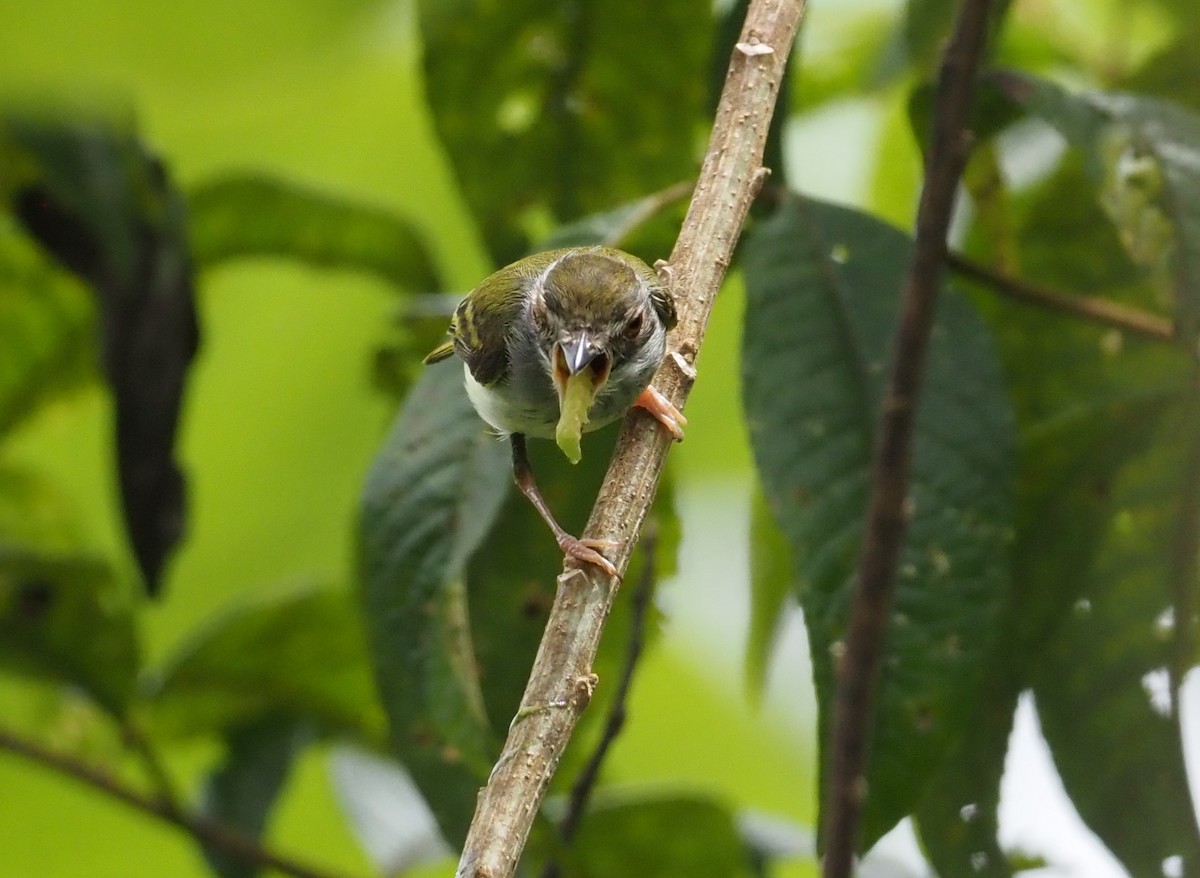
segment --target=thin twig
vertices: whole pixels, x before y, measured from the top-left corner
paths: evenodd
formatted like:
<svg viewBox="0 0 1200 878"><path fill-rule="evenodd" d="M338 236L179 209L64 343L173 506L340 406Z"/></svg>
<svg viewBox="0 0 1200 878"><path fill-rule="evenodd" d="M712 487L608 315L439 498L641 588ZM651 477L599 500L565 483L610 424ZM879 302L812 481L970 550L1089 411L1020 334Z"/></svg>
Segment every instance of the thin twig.
<svg viewBox="0 0 1200 878"><path fill-rule="evenodd" d="M341 878L335 874L318 870L267 849L255 840L228 826L201 816L185 813L163 799L146 795L129 787L116 778L67 754L57 752L5 729L0 729L0 749L17 754L74 779L138 810L178 827L209 847L220 850L261 868L271 868L298 878Z"/></svg>
<svg viewBox="0 0 1200 878"><path fill-rule="evenodd" d="M154 786L158 797L164 806L176 814L183 815L184 809L174 784L169 774L153 746L140 727L133 720L127 720L121 724L121 732L127 744L137 755L144 769L148 779Z"/></svg>
<svg viewBox="0 0 1200 878"><path fill-rule="evenodd" d="M611 747L621 733L627 718L627 702L633 679L644 648L646 624L657 578L656 552L657 548L657 534L648 526L641 543L645 564L638 581L633 588L631 598L631 630L624 663L599 742L573 784L566 812L559 826L559 834L563 842L569 843L577 832L598 779L601 768ZM556 862L548 861L540 878L557 878L561 870Z"/></svg>
<svg viewBox="0 0 1200 878"><path fill-rule="evenodd" d="M862 807L866 797L869 742L883 646L895 589L895 574L909 514L906 504L914 420L946 252L946 237L958 184L969 152L968 120L976 69L985 41L991 0L964 0L942 59L930 148L927 156L925 180L918 209L913 259L901 302L888 390L883 404L872 463L870 496L857 568L856 586L839 669L831 738L828 783L823 804L824 878L849 878L858 841Z"/></svg>
<svg viewBox="0 0 1200 878"><path fill-rule="evenodd" d="M767 172L761 166L762 152L787 58L803 11L804 0L754 0L730 65L704 164L667 270L679 313L679 324L671 335L672 355L656 377L655 387L681 408L694 378L694 364L715 298L751 204ZM583 570L571 564L558 579L558 590L517 719L510 728L502 753L479 799L457 871L458 878L508 878L512 876L554 770L597 681L591 667L618 582L594 567ZM623 572L655 493L670 439L653 420L636 411L626 419L584 537L616 541L618 547L607 556Z"/></svg>
<svg viewBox="0 0 1200 878"><path fill-rule="evenodd" d="M688 197L694 190L695 180L684 180L657 192L653 193L638 201L628 217L607 235L604 242L606 246L620 247L626 238L641 226L667 207Z"/></svg>
<svg viewBox="0 0 1200 878"><path fill-rule="evenodd" d="M1093 322L1156 341L1172 342L1177 339L1173 324L1168 320L1140 310L1121 305L1099 297L1068 294L1039 286L1001 274L952 252L947 258L947 263L956 273L990 287L996 292L1018 301L1072 314Z"/></svg>

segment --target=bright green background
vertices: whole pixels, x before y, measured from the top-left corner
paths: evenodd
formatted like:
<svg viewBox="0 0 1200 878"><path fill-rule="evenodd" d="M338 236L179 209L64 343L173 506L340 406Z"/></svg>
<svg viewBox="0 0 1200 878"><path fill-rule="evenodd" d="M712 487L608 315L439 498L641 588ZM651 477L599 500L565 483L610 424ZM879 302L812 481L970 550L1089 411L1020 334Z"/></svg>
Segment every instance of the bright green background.
<svg viewBox="0 0 1200 878"><path fill-rule="evenodd" d="M415 221L425 233L449 285L466 290L489 269L434 137L422 102L411 8L405 3L261 0L160 3L145 0L0 2L0 8L0 98L46 92L106 103L129 101L146 140L158 150L185 189L225 170L260 168L387 207ZM348 586L352 529L361 481L392 411L389 402L369 385L370 357L393 311L392 293L372 279L260 260L239 262L201 277L202 350L191 376L182 429L182 458L190 478L190 535L169 571L169 598L146 614L144 635L152 662L163 659L195 628L232 600L312 578ZM613 755L612 773L621 780L717 793L734 804L810 823L813 795L808 689L779 694L759 713L741 697L736 601L744 600L744 501L749 463L735 392L740 290L732 287L720 300L689 408L689 440L671 456L681 478L685 525L697 523L681 554L694 561L662 592L673 618L659 648L646 663L634 692L630 722ZM0 755L0 876L208 876L189 838L10 755ZM6 446L5 460L47 471L76 502L88 541L110 555L124 551L110 470L110 409L104 390L94 386L48 408ZM268 839L276 848L347 874L370 872L335 804L320 750L305 757L277 811ZM51 695L0 679L0 715L17 717L61 708ZM214 747L168 753L173 771L186 784L216 756ZM64 746L98 737L99 757L109 756L102 734L57 712L56 740Z"/></svg>

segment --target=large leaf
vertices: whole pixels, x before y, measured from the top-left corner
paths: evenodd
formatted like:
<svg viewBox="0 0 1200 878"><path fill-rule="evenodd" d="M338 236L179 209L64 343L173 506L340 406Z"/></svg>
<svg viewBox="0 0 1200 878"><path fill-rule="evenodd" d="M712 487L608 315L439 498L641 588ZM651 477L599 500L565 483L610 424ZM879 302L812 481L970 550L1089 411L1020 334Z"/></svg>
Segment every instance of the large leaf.
<svg viewBox="0 0 1200 878"><path fill-rule="evenodd" d="M1191 399L1172 411L1153 450L1128 467L1109 489L1113 514L1104 534L1104 544L1089 568L1081 599L1036 665L1033 679L1041 724L1066 788L1082 817L1133 875L1157 874L1168 857L1180 857L1184 875L1200 870L1200 843L1184 763L1176 687L1195 660L1196 525L1200 483L1200 406Z"/></svg>
<svg viewBox="0 0 1200 878"><path fill-rule="evenodd" d="M80 284L56 269L31 244L11 218L0 213L0 350L5 351L0 361L0 436L58 393L95 374L97 356L95 348L94 307Z"/></svg>
<svg viewBox="0 0 1200 878"><path fill-rule="evenodd" d="M204 815L253 839L260 838L296 758L309 739L304 726L283 718L270 718L233 731L227 738L227 752L223 761L206 780L200 810ZM253 878L263 870L255 864L215 847L204 847L205 858L220 878Z"/></svg>
<svg viewBox="0 0 1200 878"><path fill-rule="evenodd" d="M383 725L367 663L367 653L361 626L351 595L326 589L305 589L230 608L182 647L156 676L147 696L156 730L169 735L224 734L276 716L303 720L321 732L354 736L379 743Z"/></svg>
<svg viewBox="0 0 1200 878"><path fill-rule="evenodd" d="M15 114L0 118L0 196L26 229L62 266L80 276L96 291L100 306L104 368L116 402L117 466L126 527L148 591L157 592L165 561L184 531L184 479L174 459L174 441L187 371L199 343L183 202L162 165L138 140L129 126L80 117L68 119Z"/></svg>
<svg viewBox="0 0 1200 878"><path fill-rule="evenodd" d="M430 255L418 232L405 220L383 209L260 174L249 173L222 177L193 190L188 197L191 243L197 267L203 269L226 260L247 257L284 257L323 267L343 268L374 273L402 289L423 292L441 288Z"/></svg>
<svg viewBox="0 0 1200 878"><path fill-rule="evenodd" d="M1182 341L1194 352L1200 336L1200 117L1168 101L1127 94L1095 92L1072 94L1045 81L1010 75L1000 81L1007 94L1051 123L1084 155L1108 213L1120 231L1123 243L1133 256L1152 271L1161 271L1168 279Z"/></svg>
<svg viewBox="0 0 1200 878"><path fill-rule="evenodd" d="M463 577L467 558L487 534L512 481L508 447L485 429L465 393L461 363L456 358L428 368L411 393L369 472L361 504L360 545L362 596L374 671L390 723L394 748L430 804L444 834L453 845L462 841L474 810L477 788L487 775L492 749L470 639Z"/></svg>
<svg viewBox="0 0 1200 878"><path fill-rule="evenodd" d="M15 669L79 686L115 716L123 715L132 694L139 661L139 649L131 606L108 566L99 559L76 553L49 552L21 543L0 539L0 661Z"/></svg>
<svg viewBox="0 0 1200 878"><path fill-rule="evenodd" d="M998 628L1002 633L981 688L982 698L967 738L943 768L918 810L918 827L927 853L941 874L1007 875L1012 869L996 847L996 809L1009 732L1019 693L1030 686L1041 660L1087 588L1114 511L1113 486L1124 469L1144 455L1155 440L1163 415L1186 385L1190 362L1183 352L1141 342L1071 316L1014 303L989 293L977 299L994 329L1021 429L1020 472L1012 580ZM1066 161L1055 174L1030 191L1014 196L1009 220L1018 231L1020 260L1026 273L1049 285L1090 291L1099 288L1143 308L1153 297L1095 200L1075 197L1088 181L1078 162ZM977 259L989 254L998 260L993 225L980 220L970 239Z"/></svg>
<svg viewBox="0 0 1200 878"><path fill-rule="evenodd" d="M524 254L541 229L658 190L690 175L694 169L697 127L704 122L706 69L711 28L711 6L684 0L638 3L616 0L549 4L533 0L497 3L480 0L424 0L419 5L427 91L437 130L497 263L504 264Z"/></svg>
<svg viewBox="0 0 1200 878"><path fill-rule="evenodd" d="M901 281L910 262L910 241L900 232L860 213L792 198L751 235L745 255L748 302L743 352L744 397L752 444L767 500L791 547L810 636L819 703L823 776L834 692L834 657L843 636L866 497L873 434L884 386ZM1014 428L992 342L968 303L948 290L940 301L917 420L910 497L913 512L898 571L897 597L887 645L875 730L862 843L867 846L913 809L949 747L958 744L970 722L1008 574L1014 468Z"/></svg>

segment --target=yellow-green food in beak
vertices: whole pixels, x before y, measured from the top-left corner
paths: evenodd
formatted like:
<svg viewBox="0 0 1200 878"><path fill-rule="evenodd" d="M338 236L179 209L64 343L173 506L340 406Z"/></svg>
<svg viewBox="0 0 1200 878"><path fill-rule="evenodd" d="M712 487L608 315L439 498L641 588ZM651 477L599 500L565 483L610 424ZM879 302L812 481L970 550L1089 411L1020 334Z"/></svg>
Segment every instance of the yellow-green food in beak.
<svg viewBox="0 0 1200 878"><path fill-rule="evenodd" d="M587 421L596 390L594 379L591 368L585 368L566 379L561 398L560 417L556 429L556 442L573 465L581 461L581 436Z"/></svg>

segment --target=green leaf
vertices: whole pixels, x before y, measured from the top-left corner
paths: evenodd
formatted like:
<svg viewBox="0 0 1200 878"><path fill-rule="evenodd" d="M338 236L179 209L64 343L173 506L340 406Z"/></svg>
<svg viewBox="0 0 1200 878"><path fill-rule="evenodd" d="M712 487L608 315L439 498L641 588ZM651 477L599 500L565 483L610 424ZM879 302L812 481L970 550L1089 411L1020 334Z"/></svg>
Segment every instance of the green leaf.
<svg viewBox="0 0 1200 878"><path fill-rule="evenodd" d="M1009 74L999 81L1006 94L1052 124L1084 156L1105 208L1121 235L1122 242L1135 260L1163 277L1163 285L1171 291L1182 342L1194 352L1200 339L1200 117L1168 101L1120 93L1091 92L1072 94L1047 82Z"/></svg>
<svg viewBox="0 0 1200 878"><path fill-rule="evenodd" d="M1176 686L1195 661L1196 521L1200 490L1200 405L1192 398L1168 414L1154 448L1128 466L1110 488L1111 518L1103 535L1104 544L1087 570L1082 596L1037 662L1033 680L1042 727L1067 791L1081 816L1132 874L1159 874L1166 857L1181 856L1186 875L1200 868L1200 839L1194 819L1182 749Z"/></svg>
<svg viewBox="0 0 1200 878"><path fill-rule="evenodd" d="M10 217L0 213L0 348L5 354L0 360L0 437L48 401L96 374L95 309L81 286L50 265L18 229Z"/></svg>
<svg viewBox="0 0 1200 878"><path fill-rule="evenodd" d="M1002 632L981 687L982 696L966 740L947 761L917 811L918 826L925 851L941 875L973 874L980 863L984 874L1006 876L1011 870L996 846L996 808L1011 722L1019 693L1030 686L1051 643L1088 585L1113 512L1112 487L1124 469L1145 454L1156 437L1164 413L1186 385L1191 364L1181 350L1123 340L1115 332L1069 316L1017 304L989 293L977 299L993 326L1021 427L1020 474L1012 577L998 631ZM1019 253L1026 272L1049 283L1083 289L1101 287L1142 307L1150 297L1096 202L1075 196L1088 182L1077 162L1066 162L1051 178L1012 200L1015 209L1008 219L1019 233ZM996 237L990 224L980 219L971 237L977 250L993 251Z"/></svg>
<svg viewBox="0 0 1200 878"><path fill-rule="evenodd" d="M771 514L762 488L756 482L751 499L750 540L750 567L751 609L746 651L746 679L751 695L756 699L761 698L767 679L771 657L788 604L787 599L794 590L792 554L787 541Z"/></svg>
<svg viewBox="0 0 1200 878"><path fill-rule="evenodd" d="M656 878L732 878L749 875L749 860L734 819L727 809L707 799L666 795L659 797L631 798L598 803L589 811L573 841L569 856L562 871L564 878L624 878L631 875L644 875Z"/></svg>
<svg viewBox="0 0 1200 878"><path fill-rule="evenodd" d="M461 363L455 359L428 368L412 391L369 472L361 504L360 563L363 602L374 672L390 722L393 747L426 797L450 844L461 843L474 810L477 788L488 772L492 750L470 639L463 581L467 559L488 533L511 482L509 449L486 430L465 393Z"/></svg>
<svg viewBox="0 0 1200 878"><path fill-rule="evenodd" d="M185 521L184 478L174 458L174 440L187 373L199 341L183 202L162 163L137 139L131 124L81 116L25 115L0 115L0 195L26 231L65 268L91 285L99 300L104 369L116 402L117 466L126 528L148 592L156 594L167 558L182 535Z"/></svg>
<svg viewBox="0 0 1200 878"><path fill-rule="evenodd" d="M682 0L643 4L612 0L550 4L529 0L494 4L481 0L423 0L419 6L427 93L435 125L496 262L505 265L527 252L531 243L557 224L661 189L694 173L698 128L706 122L705 89L712 25L711 6Z"/></svg>
<svg viewBox="0 0 1200 878"><path fill-rule="evenodd" d="M910 239L877 220L845 209L793 198L751 235L745 256L748 302L743 351L744 399L752 444L766 498L791 547L809 632L817 687L824 773L833 698L833 656L843 635L868 485L871 446L885 381L901 281L908 270ZM912 810L949 748L957 744L969 726L1007 580L1011 534L1014 429L991 339L969 304L949 290L941 296L917 419L909 498L914 511L897 573L898 585L878 705L862 844L866 847Z"/></svg>
<svg viewBox="0 0 1200 878"><path fill-rule="evenodd" d="M18 671L77 685L114 716L123 716L132 694L139 661L139 647L131 607L106 564L92 556L47 551L22 543L0 539L0 662Z"/></svg>
<svg viewBox="0 0 1200 878"><path fill-rule="evenodd" d="M305 727L289 719L269 718L232 732L228 737L226 757L207 780L203 791L200 811L203 815L252 839L261 839L269 817L289 775L294 761L309 740ZM258 865L218 848L204 846L205 859L220 878L253 878L262 871Z"/></svg>
<svg viewBox="0 0 1200 878"><path fill-rule="evenodd" d="M367 655L361 624L351 595L338 591L310 588L234 606L189 640L165 665L146 694L152 722L159 734L179 736L232 733L277 716L305 721L322 733L353 736L377 744L383 736L383 721L367 665Z"/></svg>
<svg viewBox="0 0 1200 878"><path fill-rule="evenodd" d="M250 257L285 257L320 267L340 268L370 272L404 290L426 292L442 288L428 249L414 225L382 208L360 203L333 193L316 190L264 174L246 173L226 175L196 188L189 194L190 238L197 267L204 270L227 260Z"/></svg>

